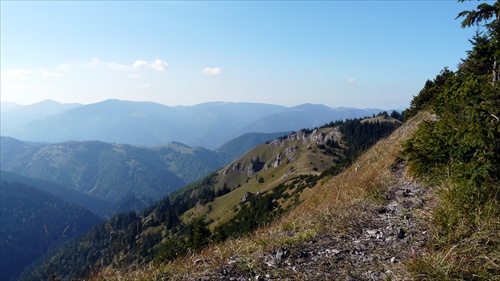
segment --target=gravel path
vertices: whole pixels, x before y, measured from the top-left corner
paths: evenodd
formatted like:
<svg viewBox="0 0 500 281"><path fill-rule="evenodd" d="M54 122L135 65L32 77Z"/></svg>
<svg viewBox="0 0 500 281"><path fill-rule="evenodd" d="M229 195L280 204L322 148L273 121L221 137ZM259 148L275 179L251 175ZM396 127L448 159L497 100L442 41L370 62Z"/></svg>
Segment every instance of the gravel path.
<svg viewBox="0 0 500 281"><path fill-rule="evenodd" d="M202 278L192 278L196 280L406 280L410 279L403 265L404 261L418 254L426 240L426 234L429 228L424 216L431 203L428 189L405 177L404 172L404 163L399 163L393 170L396 180L385 193L380 204L366 203L355 207L352 211L357 213L347 220L347 228L340 233L325 233L317 234L306 242L289 246L284 246L272 252L262 254L252 260L252 265L244 264L249 261L240 256L234 256L225 264L218 268L216 272L207 272Z"/></svg>

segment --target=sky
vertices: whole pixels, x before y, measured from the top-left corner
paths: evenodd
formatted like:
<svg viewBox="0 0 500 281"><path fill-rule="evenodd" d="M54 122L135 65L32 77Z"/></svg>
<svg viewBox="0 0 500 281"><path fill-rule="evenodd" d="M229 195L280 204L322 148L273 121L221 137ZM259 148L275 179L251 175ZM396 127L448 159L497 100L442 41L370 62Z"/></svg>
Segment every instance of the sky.
<svg viewBox="0 0 500 281"><path fill-rule="evenodd" d="M305 103L322 104L332 107L403 109L408 107L413 96L418 94L427 79L433 79L445 66L454 70L471 46L469 40L476 28L462 29L456 17L460 11L474 9L479 3L475 1L460 3L451 1L148 1L1 1L1 101L30 104L50 99L63 103L94 103L109 99L156 102L170 106L191 105L212 101L268 103L292 107Z"/></svg>

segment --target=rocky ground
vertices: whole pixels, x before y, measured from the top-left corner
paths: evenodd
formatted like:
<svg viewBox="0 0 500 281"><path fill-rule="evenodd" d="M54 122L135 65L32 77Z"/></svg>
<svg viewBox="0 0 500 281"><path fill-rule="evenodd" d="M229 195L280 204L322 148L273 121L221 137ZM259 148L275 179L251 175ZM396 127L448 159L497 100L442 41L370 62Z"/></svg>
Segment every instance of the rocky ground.
<svg viewBox="0 0 500 281"><path fill-rule="evenodd" d="M327 231L316 234L302 243L283 246L270 252L261 254L249 260L248 257L234 256L216 270L212 270L201 277L193 278L193 280L405 280L410 279L406 273L402 262L418 254L426 240L428 229L425 218L426 211L432 203L429 199L429 190L404 176L404 163L399 163L393 170L396 180L382 195L376 203L361 203L352 210L352 215L343 219L343 229L339 231ZM198 266L203 267L204 260L197 260Z"/></svg>

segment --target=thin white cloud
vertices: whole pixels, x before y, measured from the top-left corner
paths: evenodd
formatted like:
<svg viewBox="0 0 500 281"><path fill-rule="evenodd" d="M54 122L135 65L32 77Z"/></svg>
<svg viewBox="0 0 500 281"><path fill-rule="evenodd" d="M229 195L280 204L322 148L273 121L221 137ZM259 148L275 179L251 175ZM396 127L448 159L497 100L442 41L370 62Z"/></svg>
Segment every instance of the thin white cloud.
<svg viewBox="0 0 500 281"><path fill-rule="evenodd" d="M348 80L347 78L347 83L352 84L356 82L357 81L353 78L349 78Z"/></svg>
<svg viewBox="0 0 500 281"><path fill-rule="evenodd" d="M72 66L71 65L70 63L63 63L65 64L61 64L57 67L59 68L62 69L66 70L64 69L68 69Z"/></svg>
<svg viewBox="0 0 500 281"><path fill-rule="evenodd" d="M206 67L202 69L202 73L208 75L212 75L217 76L222 74L222 69L219 67Z"/></svg>
<svg viewBox="0 0 500 281"><path fill-rule="evenodd" d="M166 70L168 66L167 62L164 61L159 59L155 59L154 61L150 61L150 62L142 60L136 60L132 66L135 68L149 68L158 71L162 71Z"/></svg>
<svg viewBox="0 0 500 281"><path fill-rule="evenodd" d="M157 59L156 59L151 67L152 68L158 71L164 71L168 66L168 64L164 61Z"/></svg>
<svg viewBox="0 0 500 281"><path fill-rule="evenodd" d="M84 62L83 65L84 66L98 66L103 64L103 63L100 59L94 58L92 60L88 62Z"/></svg>
<svg viewBox="0 0 500 281"><path fill-rule="evenodd" d="M89 61L83 62L74 62L66 63L59 65L59 68L62 69L67 69L75 67L95 67L104 65L104 64L100 59L94 58Z"/></svg>
<svg viewBox="0 0 500 281"><path fill-rule="evenodd" d="M146 67L148 66L148 62L143 60L138 60L134 62L133 67L136 68Z"/></svg>
<svg viewBox="0 0 500 281"><path fill-rule="evenodd" d="M108 69L118 71L131 71L142 68L146 68L158 71L165 71L168 67L168 63L162 60L158 59L152 60L154 61L137 60L131 65L121 63L113 61L114 62L105 62L97 58L93 58L92 60L85 62L77 62L67 63L59 65L59 68L64 69L75 67L105 67Z"/></svg>

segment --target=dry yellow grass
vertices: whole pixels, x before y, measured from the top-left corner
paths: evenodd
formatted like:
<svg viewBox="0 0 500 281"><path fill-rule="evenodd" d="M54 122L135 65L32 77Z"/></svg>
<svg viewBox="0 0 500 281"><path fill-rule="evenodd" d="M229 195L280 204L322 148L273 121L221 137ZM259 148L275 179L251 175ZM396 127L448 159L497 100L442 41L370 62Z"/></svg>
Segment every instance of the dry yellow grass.
<svg viewBox="0 0 500 281"><path fill-rule="evenodd" d="M166 274L170 280L185 280L204 276L209 272L216 270L220 265L237 262L249 269L259 270L257 260L263 254L284 245L303 243L318 233L333 232L341 232L345 220L356 220L357 211L352 206L363 206L363 201L375 200L373 194L382 191L395 180L391 170L398 157L404 142L412 136L421 121L430 117L429 113L421 113L405 124L386 139L379 142L364 154L350 167L340 174L328 180L324 180L313 188L304 190L301 197L302 203L294 209L287 215L270 225L259 229L249 236L212 245L200 252L187 257L180 258L166 264L151 264L141 268L132 268L120 271L107 269L95 275L91 280L155 280Z"/></svg>

